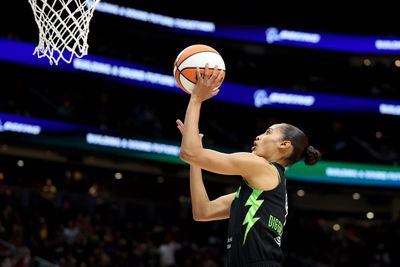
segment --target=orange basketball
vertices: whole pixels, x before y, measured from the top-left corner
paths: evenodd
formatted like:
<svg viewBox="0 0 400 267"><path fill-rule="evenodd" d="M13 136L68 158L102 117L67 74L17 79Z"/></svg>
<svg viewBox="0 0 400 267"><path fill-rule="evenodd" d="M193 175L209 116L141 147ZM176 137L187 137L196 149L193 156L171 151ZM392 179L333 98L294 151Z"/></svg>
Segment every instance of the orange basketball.
<svg viewBox="0 0 400 267"><path fill-rule="evenodd" d="M205 66L208 62L210 74L214 71L215 64L217 65L219 70L224 72L223 75L223 79L225 76L225 64L223 59L219 53L213 48L209 46L200 44L195 44L197 45L192 45L186 48L178 54L174 64L174 76L177 83L181 89L190 94L195 86L197 82L196 73L196 68L199 67L202 74L204 74ZM215 89L219 88L223 80L222 80Z"/></svg>

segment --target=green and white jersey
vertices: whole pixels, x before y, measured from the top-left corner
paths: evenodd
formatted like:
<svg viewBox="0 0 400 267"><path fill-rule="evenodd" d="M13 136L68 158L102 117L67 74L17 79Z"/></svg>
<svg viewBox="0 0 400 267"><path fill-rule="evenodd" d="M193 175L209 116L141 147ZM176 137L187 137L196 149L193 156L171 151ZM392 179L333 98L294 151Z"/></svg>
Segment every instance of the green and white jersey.
<svg viewBox="0 0 400 267"><path fill-rule="evenodd" d="M268 191L259 190L251 188L244 179L237 191L231 206L228 232L227 249L227 267L237 266L244 267L253 267L279 266L283 260L283 254L281 248L281 240L288 210L286 187L286 180L284 174L284 168L277 163L271 163L277 168L279 175L279 183L276 188Z"/></svg>

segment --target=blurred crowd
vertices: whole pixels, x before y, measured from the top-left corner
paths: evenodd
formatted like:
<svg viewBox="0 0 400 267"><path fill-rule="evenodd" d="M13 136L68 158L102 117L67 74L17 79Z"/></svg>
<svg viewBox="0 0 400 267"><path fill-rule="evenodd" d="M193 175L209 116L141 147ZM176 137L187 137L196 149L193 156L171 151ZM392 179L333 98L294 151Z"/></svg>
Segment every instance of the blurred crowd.
<svg viewBox="0 0 400 267"><path fill-rule="evenodd" d="M95 197L85 194L78 194L65 191L61 193L51 193L41 190L2 185L0 189L0 246L1 266L41 266L80 267L89 266L154 267L193 266L212 267L223 266L226 243L226 221L202 223L193 221L190 210L190 205L180 203L166 207L160 202L151 202L151 198L140 201L134 197L122 199ZM303 212L293 210L288 219L284 234L283 247L286 257L285 266L312 267L351 266L379 267L398 266L400 258L397 252L397 243L400 237L400 220L390 222L378 221L373 222L353 221L342 223L340 229L332 229L330 220L315 215L301 216Z"/></svg>
<svg viewBox="0 0 400 267"><path fill-rule="evenodd" d="M74 196L68 193L51 195L38 192L31 192L27 189L19 190L1 187L1 207L0 232L1 240L11 248L4 248L2 255L2 266L28 266L37 257L61 266L211 266L221 266L223 242L220 238L212 235L212 231L208 231L207 236L201 237L195 229L188 229L194 224L185 220L174 226L167 224L168 220L162 220L156 216L150 218L146 212L140 212L144 209L149 209L148 205L137 208L128 201L114 201L97 199L87 196Z"/></svg>

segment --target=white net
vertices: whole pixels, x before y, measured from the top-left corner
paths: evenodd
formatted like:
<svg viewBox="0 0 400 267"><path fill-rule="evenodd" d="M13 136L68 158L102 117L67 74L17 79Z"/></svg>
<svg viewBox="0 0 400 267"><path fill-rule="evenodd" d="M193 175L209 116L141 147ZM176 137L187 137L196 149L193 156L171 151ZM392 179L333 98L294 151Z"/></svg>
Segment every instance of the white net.
<svg viewBox="0 0 400 267"><path fill-rule="evenodd" d="M57 65L59 60L61 59L70 64L74 56L80 58L88 54L88 45L87 41L89 32L89 24L96 6L100 0L28 0L32 8L37 25L39 29L39 42L33 54L37 54L38 58L48 57L51 64L55 63Z"/></svg>

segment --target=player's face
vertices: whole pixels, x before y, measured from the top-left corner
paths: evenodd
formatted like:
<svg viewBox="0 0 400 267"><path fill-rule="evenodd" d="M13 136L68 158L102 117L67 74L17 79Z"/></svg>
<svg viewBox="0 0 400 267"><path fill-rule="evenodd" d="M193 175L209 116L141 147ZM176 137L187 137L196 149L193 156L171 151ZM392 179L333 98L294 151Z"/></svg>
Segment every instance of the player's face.
<svg viewBox="0 0 400 267"><path fill-rule="evenodd" d="M282 134L280 130L279 124L275 124L270 127L262 134L256 137L256 138L251 149L253 154L267 158L267 159L279 152L278 148L282 141Z"/></svg>

